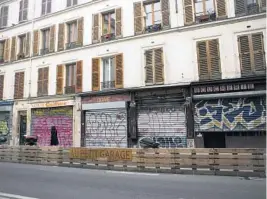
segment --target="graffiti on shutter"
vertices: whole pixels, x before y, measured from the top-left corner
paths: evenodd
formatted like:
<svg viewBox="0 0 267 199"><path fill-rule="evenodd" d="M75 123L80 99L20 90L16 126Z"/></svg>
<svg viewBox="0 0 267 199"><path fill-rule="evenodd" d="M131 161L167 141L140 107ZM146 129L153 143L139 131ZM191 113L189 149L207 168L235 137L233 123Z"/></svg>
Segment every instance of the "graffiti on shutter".
<svg viewBox="0 0 267 199"><path fill-rule="evenodd" d="M265 131L266 125L266 101L265 97L258 97L256 98L237 98L221 99L207 100L199 101L195 103L195 131L247 131L252 130Z"/></svg>
<svg viewBox="0 0 267 199"><path fill-rule="evenodd" d="M66 24L63 23L59 24L58 35L58 51L60 51L64 50L64 41L65 37L64 39L65 29L65 25Z"/></svg>
<svg viewBox="0 0 267 199"><path fill-rule="evenodd" d="M215 39L208 41L209 49L209 61L208 59L210 66L211 79L221 79L221 71L220 56L219 45L219 41L218 39Z"/></svg>
<svg viewBox="0 0 267 199"><path fill-rule="evenodd" d="M103 110L99 110L86 112L85 125L85 147L121 147L123 148L127 147L127 115L125 109L105 109Z"/></svg>
<svg viewBox="0 0 267 199"><path fill-rule="evenodd" d="M92 61L92 90L95 91L99 91L100 89L100 59L98 58L93 58Z"/></svg>
<svg viewBox="0 0 267 199"><path fill-rule="evenodd" d="M3 100L3 96L4 82L4 75L0 75L0 100Z"/></svg>
<svg viewBox="0 0 267 199"><path fill-rule="evenodd" d="M56 90L56 94L61 95L63 94L63 84L64 76L63 78L64 72L64 65L58 65L57 68L57 75Z"/></svg>
<svg viewBox="0 0 267 199"><path fill-rule="evenodd" d="M247 4L246 0L235 0L235 12L236 16L238 16L246 14L247 10Z"/></svg>
<svg viewBox="0 0 267 199"><path fill-rule="evenodd" d="M57 130L57 135L59 143L59 146L64 147L71 147L73 142L72 129L73 131L73 107L57 107L55 108L48 108L36 109L32 109L31 130L32 134L38 136L38 145L41 146L50 146L51 144L51 126L55 126Z"/></svg>
<svg viewBox="0 0 267 199"><path fill-rule="evenodd" d="M199 77L200 81L201 80L209 79L209 75L208 62L207 42L205 41L199 41L201 42L197 42L198 65Z"/></svg>
<svg viewBox="0 0 267 199"><path fill-rule="evenodd" d="M242 76L251 74L252 70L251 56L250 49L249 40L249 36L247 35L243 35L245 36L241 36L238 38L239 46L239 55L241 67L241 70Z"/></svg>
<svg viewBox="0 0 267 199"><path fill-rule="evenodd" d="M11 61L15 61L17 57L16 54L16 36L12 37L11 52Z"/></svg>
<svg viewBox="0 0 267 199"><path fill-rule="evenodd" d="M30 50L31 40L30 36L31 38L31 34L29 31L26 35L26 45L25 43L26 47L25 45L26 48L25 53L25 57L29 57L30 55Z"/></svg>
<svg viewBox="0 0 267 199"><path fill-rule="evenodd" d="M184 0L184 13L185 23L186 25L190 25L193 24L194 20L193 11L193 4L192 0Z"/></svg>
<svg viewBox="0 0 267 199"><path fill-rule="evenodd" d="M117 54L115 58L116 62L116 72L115 74L116 76L115 81L116 79L115 83L115 87L118 88L123 88L123 54L119 54L118 56Z"/></svg>
<svg viewBox="0 0 267 199"><path fill-rule="evenodd" d="M50 44L49 47L49 51L50 53L55 52L55 32L56 26L54 25L50 27L50 42L49 40Z"/></svg>
<svg viewBox="0 0 267 199"><path fill-rule="evenodd" d="M78 34L77 45L82 46L83 44L83 37L84 23L84 18L83 17L79 19L78 20Z"/></svg>
<svg viewBox="0 0 267 199"><path fill-rule="evenodd" d="M142 34L143 32L143 22L142 7L142 3L140 2L136 2L138 3L134 3L134 28L136 36L138 34Z"/></svg>
<svg viewBox="0 0 267 199"><path fill-rule="evenodd" d="M122 10L121 8L117 8L116 11L116 37L118 37L122 36Z"/></svg>
<svg viewBox="0 0 267 199"><path fill-rule="evenodd" d="M162 20L162 24L163 28L169 28L170 24L170 17L169 4L169 0L161 0L161 6Z"/></svg>
<svg viewBox="0 0 267 199"><path fill-rule="evenodd" d="M33 49L33 55L35 56L39 55L39 30L35 30L34 33Z"/></svg>
<svg viewBox="0 0 267 199"><path fill-rule="evenodd" d="M4 57L4 62L9 62L10 58L10 39L6 39L5 42Z"/></svg>
<svg viewBox="0 0 267 199"><path fill-rule="evenodd" d="M82 92L83 84L83 61L78 61L76 67L77 65L76 76L76 93L78 93Z"/></svg>
<svg viewBox="0 0 267 199"><path fill-rule="evenodd" d="M154 82L158 84L162 84L164 81L164 77L163 79L164 74L164 70L163 57L163 49L161 48L157 49L154 49L154 61L153 59L154 63Z"/></svg>
<svg viewBox="0 0 267 199"><path fill-rule="evenodd" d="M255 33L257 34L252 34L252 41L254 56L254 64L255 72L263 72L265 75L266 68L265 51L264 53L263 34L261 33Z"/></svg>
<svg viewBox="0 0 267 199"><path fill-rule="evenodd" d="M185 111L182 104L176 104L164 103L156 105L152 103L150 104L138 105L138 133L139 141L144 138L151 138L155 141L159 143L161 148L169 148L186 147L187 143L186 138L186 122Z"/></svg>
<svg viewBox="0 0 267 199"><path fill-rule="evenodd" d="M225 0L216 0L217 8L217 18L221 19L219 18L225 18L227 16L226 11L226 5Z"/></svg>
<svg viewBox="0 0 267 199"><path fill-rule="evenodd" d="M153 50L147 50L145 53L145 73L146 79L145 81L146 85L153 84L154 82L153 66Z"/></svg>
<svg viewBox="0 0 267 199"><path fill-rule="evenodd" d="M99 24L100 20L99 17L100 19L99 15L101 14L94 14L93 17L93 26L92 35L93 33L92 38L92 43L98 43L100 40L100 32L99 27L100 29Z"/></svg>

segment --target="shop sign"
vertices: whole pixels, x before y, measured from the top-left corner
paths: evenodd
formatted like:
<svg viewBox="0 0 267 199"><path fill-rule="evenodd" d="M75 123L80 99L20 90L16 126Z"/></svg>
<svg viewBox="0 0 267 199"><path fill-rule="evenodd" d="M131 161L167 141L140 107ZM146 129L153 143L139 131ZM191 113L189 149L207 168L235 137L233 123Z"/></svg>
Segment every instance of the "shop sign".
<svg viewBox="0 0 267 199"><path fill-rule="evenodd" d="M126 95L111 95L109 96L98 96L90 97L86 97L82 99L82 104L95 103L103 103L108 102L125 101L130 101L130 96Z"/></svg>
<svg viewBox="0 0 267 199"><path fill-rule="evenodd" d="M132 160L132 150L130 149L98 149L80 148L72 148L70 149L69 158L76 159L91 160L106 159L109 161Z"/></svg>
<svg viewBox="0 0 267 199"><path fill-rule="evenodd" d="M14 104L14 101L0 101L0 106L10 106Z"/></svg>
<svg viewBox="0 0 267 199"><path fill-rule="evenodd" d="M211 86L213 85L204 86L194 87L194 94L212 93L230 92L240 91L253 90L255 89L255 85L252 83L246 83L244 84L233 84L217 85Z"/></svg>
<svg viewBox="0 0 267 199"><path fill-rule="evenodd" d="M58 101L50 102L40 103L36 103L31 105L32 108L48 108L55 107L66 106L70 106L74 105L74 101L72 100L69 100L65 101Z"/></svg>

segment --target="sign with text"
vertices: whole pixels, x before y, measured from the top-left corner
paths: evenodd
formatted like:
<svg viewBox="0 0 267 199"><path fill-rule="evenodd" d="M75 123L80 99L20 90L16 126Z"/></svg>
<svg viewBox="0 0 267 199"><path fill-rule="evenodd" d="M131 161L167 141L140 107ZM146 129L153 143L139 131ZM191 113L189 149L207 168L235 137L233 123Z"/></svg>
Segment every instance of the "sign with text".
<svg viewBox="0 0 267 199"><path fill-rule="evenodd" d="M74 101L72 100L69 100L65 101L57 101L51 102L39 103L35 103L30 106L33 108L49 108L53 107L68 106L72 106L74 105Z"/></svg>
<svg viewBox="0 0 267 199"><path fill-rule="evenodd" d="M73 159L93 160L102 159L106 159L109 161L119 161L132 160L132 150L130 149L98 149L80 148L71 148L70 150L69 157Z"/></svg>
<svg viewBox="0 0 267 199"><path fill-rule="evenodd" d="M87 97L83 98L82 101L83 104L92 103L103 103L107 102L124 101L130 101L130 96L128 95L111 95L109 96L101 96Z"/></svg>

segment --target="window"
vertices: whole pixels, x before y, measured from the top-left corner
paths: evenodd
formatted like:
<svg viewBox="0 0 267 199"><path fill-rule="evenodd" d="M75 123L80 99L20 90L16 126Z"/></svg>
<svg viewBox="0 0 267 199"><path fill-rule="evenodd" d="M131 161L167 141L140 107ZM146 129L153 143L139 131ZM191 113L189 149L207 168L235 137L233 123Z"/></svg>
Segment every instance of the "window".
<svg viewBox="0 0 267 199"><path fill-rule="evenodd" d="M42 44L41 55L43 55L49 53L50 39L50 29L51 28L42 30Z"/></svg>
<svg viewBox="0 0 267 199"><path fill-rule="evenodd" d="M4 55L5 45L5 41L0 41L0 63L3 63L4 61Z"/></svg>
<svg viewBox="0 0 267 199"><path fill-rule="evenodd" d="M145 23L146 27L159 24L160 25L162 20L161 19L161 8L160 1L152 1L152 2L144 4L144 11Z"/></svg>
<svg viewBox="0 0 267 199"><path fill-rule="evenodd" d="M68 23L67 26L68 36L67 41L68 43L72 43L77 41L77 23L76 21L74 22Z"/></svg>
<svg viewBox="0 0 267 199"><path fill-rule="evenodd" d="M199 79L201 80L220 79L221 79L221 68L220 57L219 44L219 40L217 39L213 39L211 40L201 41L197 42L197 47L198 63Z"/></svg>
<svg viewBox="0 0 267 199"><path fill-rule="evenodd" d="M214 20L216 19L215 2L214 0L195 0L195 10L196 22L198 23L207 21Z"/></svg>
<svg viewBox="0 0 267 199"><path fill-rule="evenodd" d="M77 5L77 1L79 0L67 0L67 7L68 7L72 6Z"/></svg>
<svg viewBox="0 0 267 199"><path fill-rule="evenodd" d="M161 48L155 48L157 49L153 49L145 51L145 75L146 79L145 81L146 85L161 84L165 83L164 82L164 70L163 53L163 49Z"/></svg>
<svg viewBox="0 0 267 199"><path fill-rule="evenodd" d="M260 12L265 12L266 10L266 0L235 0L235 14L238 16L243 15L256 14Z"/></svg>
<svg viewBox="0 0 267 199"><path fill-rule="evenodd" d="M102 34L104 35L111 34L115 34L115 21L116 23L115 15L115 11L111 12L103 14L102 15L103 22L102 23Z"/></svg>
<svg viewBox="0 0 267 199"><path fill-rule="evenodd" d="M103 67L103 76L102 89L106 89L115 88L115 57L107 57L109 58L104 58L102 59Z"/></svg>
<svg viewBox="0 0 267 199"><path fill-rule="evenodd" d="M39 68L38 71L38 88L37 95L40 96L48 95L48 84L49 68L47 67L43 68Z"/></svg>
<svg viewBox="0 0 267 199"><path fill-rule="evenodd" d="M28 10L28 0L21 0L20 2L19 17L19 22L22 22L27 20Z"/></svg>
<svg viewBox="0 0 267 199"><path fill-rule="evenodd" d="M71 64L67 65L66 66L66 76L65 89L65 93L67 94L71 93L75 93L76 77L76 63Z"/></svg>
<svg viewBox="0 0 267 199"><path fill-rule="evenodd" d="M239 51L239 55L241 70L241 75L244 76L255 75L259 74L261 75L266 73L266 60L264 48L264 44L263 33L254 33L252 34L246 35L242 35L238 37Z"/></svg>
<svg viewBox="0 0 267 199"><path fill-rule="evenodd" d="M45 14L51 13L51 8L52 0L42 0L42 9L41 14L43 15L47 15Z"/></svg>
<svg viewBox="0 0 267 199"><path fill-rule="evenodd" d="M18 37L19 39L19 54L24 54L25 56L26 50L26 35L22 35Z"/></svg>
<svg viewBox="0 0 267 199"><path fill-rule="evenodd" d="M14 93L14 99L22 99L24 95L24 72L16 72L15 74L15 78Z"/></svg>
<svg viewBox="0 0 267 199"><path fill-rule="evenodd" d="M0 75L0 100L3 100L3 96L4 86L4 75Z"/></svg>
<svg viewBox="0 0 267 199"><path fill-rule="evenodd" d="M0 18L0 28L4 28L7 27L8 23L8 8L10 7L6 6L2 6L4 7L1 7Z"/></svg>

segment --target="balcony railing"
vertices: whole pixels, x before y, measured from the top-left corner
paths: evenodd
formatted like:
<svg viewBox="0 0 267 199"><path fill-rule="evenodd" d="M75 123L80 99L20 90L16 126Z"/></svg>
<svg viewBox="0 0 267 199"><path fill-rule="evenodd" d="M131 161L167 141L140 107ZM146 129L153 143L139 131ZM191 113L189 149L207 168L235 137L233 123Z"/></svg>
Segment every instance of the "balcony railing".
<svg viewBox="0 0 267 199"><path fill-rule="evenodd" d="M162 30L162 28L161 24L156 24L148 26L145 28L146 33L147 32L156 32Z"/></svg>
<svg viewBox="0 0 267 199"><path fill-rule="evenodd" d="M116 39L115 38L115 34L113 33L109 33L111 34L106 34L101 36L101 40L102 42L106 42L112 40Z"/></svg>
<svg viewBox="0 0 267 199"><path fill-rule="evenodd" d="M104 81L106 82L101 82L101 88L102 90L115 88L115 81Z"/></svg>
<svg viewBox="0 0 267 199"><path fill-rule="evenodd" d="M73 49L81 46L82 45L77 42L69 42L71 43L66 43L66 49Z"/></svg>
<svg viewBox="0 0 267 199"><path fill-rule="evenodd" d="M40 50L40 55L50 54L48 53L50 53L49 48L45 48Z"/></svg>
<svg viewBox="0 0 267 199"><path fill-rule="evenodd" d="M247 13L248 15L255 14L259 13L260 11L260 7L258 3L250 3L252 4L248 4L247 7Z"/></svg>
<svg viewBox="0 0 267 199"><path fill-rule="evenodd" d="M217 19L216 13L215 12L211 12L211 13L204 14L204 13L200 15L196 16L195 15L196 23L203 23L212 21L216 21Z"/></svg>
<svg viewBox="0 0 267 199"><path fill-rule="evenodd" d="M66 86L65 89L65 94L74 94L75 92L75 87L76 89L75 85L73 86Z"/></svg>

